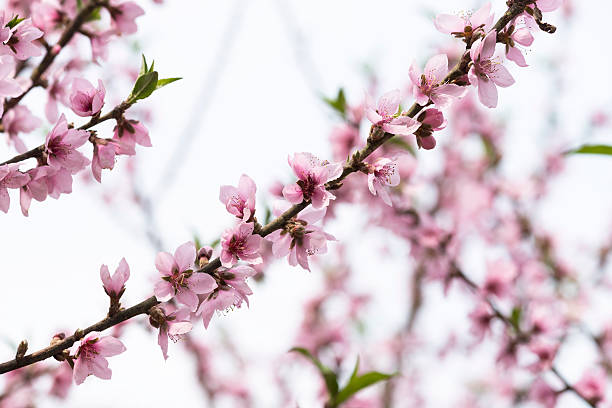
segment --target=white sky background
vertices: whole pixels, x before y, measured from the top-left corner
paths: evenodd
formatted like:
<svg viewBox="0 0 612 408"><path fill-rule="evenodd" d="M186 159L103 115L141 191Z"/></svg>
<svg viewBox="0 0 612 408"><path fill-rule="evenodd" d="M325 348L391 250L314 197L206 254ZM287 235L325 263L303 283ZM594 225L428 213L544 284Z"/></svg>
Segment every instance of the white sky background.
<svg viewBox="0 0 612 408"><path fill-rule="evenodd" d="M364 87L363 65L367 63L379 73L382 91L405 85L411 59L423 62L448 40L433 27L431 15L481 5L473 1L287 1L279 0L225 1L175 0L160 7L143 2L148 14L138 20L139 33L135 36L148 58L154 58L160 75L185 77L143 102L156 110L155 124L150 126L153 148L138 150L138 178L144 191L152 196L165 250L173 250L197 232L205 242L213 240L234 221L217 199L220 184L235 184L242 173L248 173L258 184L261 200L272 181L292 178L286 159L291 152L306 151L328 158L328 135L334 118L316 96L316 90L330 95L343 85L353 98L359 98ZM106 314L107 303L97 271L103 262L113 270L124 255L132 272L123 304L130 305L151 294L155 251L142 232L143 221L134 210L105 205L99 198L121 179L127 161L121 156L114 172L103 171L103 186L76 183L72 194L32 205L29 218L21 217L17 195L13 195L9 215L0 215L1 280L0 287L0 361L12 358L15 350L4 343L27 338L33 351L47 344L54 331L87 326ZM524 69L509 66L518 84L501 92L496 115L508 121L507 153L509 174L521 176L541 160L536 144L583 140L586 123L593 110L609 105L611 55L601 39L607 36L609 3L593 0L581 7L571 27L564 26L558 13L548 19L560 29L553 37L540 32L527 58L532 67ZM192 364L178 346L170 345L170 358L164 362L155 337L134 326L123 339L129 351L110 360L114 380L106 382L92 377L71 392L68 404L46 400L39 406L94 407L157 407L178 402L185 408L202 407L203 401L194 380ZM292 336L301 318L301 302L315 292L322 281L316 268L311 274L281 264L271 268L264 285L253 284L252 307L214 318L207 332L196 330L205 339L225 327L249 359L265 362L281 356L292 344ZM569 246L595 244L606 235L612 198L609 192L611 160L603 158L571 158L564 180L555 185L555 203L541 213L544 224L564 232ZM374 293L376 301L368 313L378 321L377 331L394 328L404 317L405 293L393 279L406 277L396 270L407 250L375 236L352 250L372 253L360 267L390 274L387 282L361 282L361 287ZM198 114L192 144L183 157L170 186L158 180L194 109ZM431 295L440 324L423 326L427 332L445 334L445 323L466 310L453 310L435 288ZM541 116L550 102L561 105L562 135L543 134ZM275 406L268 391L271 378L250 374L249 381L258 387L259 406ZM341 240L359 232L359 227L343 222L330 231ZM548 77L554 71L567 81L563 100L557 101L558 94ZM391 244L392 256L383 263L369 245ZM201 97L201 89L214 70L219 70L211 94ZM463 387L450 375L432 386ZM430 406L447 406L453 401L440 392ZM420 153L424 166L437 165L435 154ZM307 407L316 390L304 388L302 406ZM228 21L232 21L234 41L226 35ZM119 99L124 94L108 92L107 101ZM499 12L504 9L504 1L496 0L493 7ZM563 400L566 407L579 406L571 397ZM39 143L32 135L25 140L29 147ZM583 366L570 357L565 358L573 368ZM574 380L581 372L569 370L567 376ZM124 65L139 65L136 56Z"/></svg>

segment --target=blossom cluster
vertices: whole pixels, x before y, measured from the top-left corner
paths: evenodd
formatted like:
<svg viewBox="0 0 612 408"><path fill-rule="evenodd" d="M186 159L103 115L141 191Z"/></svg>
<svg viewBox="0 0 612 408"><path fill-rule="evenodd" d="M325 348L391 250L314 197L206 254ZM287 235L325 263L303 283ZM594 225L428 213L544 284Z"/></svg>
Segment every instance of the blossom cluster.
<svg viewBox="0 0 612 408"><path fill-rule="evenodd" d="M147 129L138 121L123 117L128 105L114 110L106 118L102 114L107 90L99 78L96 86L83 77L88 67L106 59L110 42L137 31L136 18L145 13L135 2L116 0L109 1L63 2L39 0L24 2L12 2L0 14L0 112L2 128L7 137L7 143L20 154L0 165L0 210L6 213L10 205L9 189L19 190L21 211L27 217L32 199L43 202L48 196L56 199L62 194L71 193L73 177L89 165L96 180L101 183L102 169L113 169L116 155L135 155L135 145L151 146ZM38 88L46 94L44 116L48 125L21 101L33 90ZM53 127L41 145L28 147L22 137L44 127ZM91 127L107 119L114 119L116 123L113 136L109 138L98 137ZM91 45L91 58L84 58L72 47L81 36L87 37ZM77 128L68 121L60 106L67 108L78 117L85 118L90 121ZM92 145L93 154L90 161L79 149L88 142ZM35 157L36 165L24 170L20 162ZM111 25L106 27L98 22L106 11ZM73 55L68 59L55 57L69 53ZM29 66L35 67L28 73Z"/></svg>

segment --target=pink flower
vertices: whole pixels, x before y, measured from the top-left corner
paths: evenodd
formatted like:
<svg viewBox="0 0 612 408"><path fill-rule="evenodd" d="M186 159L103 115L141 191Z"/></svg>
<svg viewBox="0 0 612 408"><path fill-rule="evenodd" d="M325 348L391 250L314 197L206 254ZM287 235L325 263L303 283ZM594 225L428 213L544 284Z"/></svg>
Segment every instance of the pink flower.
<svg viewBox="0 0 612 408"><path fill-rule="evenodd" d="M475 310L468 315L468 316L472 322L471 332L477 337L478 341L482 341L486 334L491 331L490 324L494 317L493 313L489 304L483 301L478 304Z"/></svg>
<svg viewBox="0 0 612 408"><path fill-rule="evenodd" d="M46 136L45 148L48 164L53 167L68 169L73 175L87 165L89 161L85 156L76 149L86 143L89 137L89 131L74 129L69 129L67 123L65 116L62 114L52 131Z"/></svg>
<svg viewBox="0 0 612 408"><path fill-rule="evenodd" d="M492 25L494 16L491 12L491 3L488 2L475 12L468 12L458 16L446 14L438 14L433 22L437 30L445 34L452 34L459 37L470 36L477 30L488 31Z"/></svg>
<svg viewBox="0 0 612 408"><path fill-rule="evenodd" d="M52 385L49 394L61 399L65 399L68 395L69 390L72 385L73 377L73 371L68 364L62 364L57 368L53 374Z"/></svg>
<svg viewBox="0 0 612 408"><path fill-rule="evenodd" d="M179 341L184 335L192 330L193 325L189 320L190 310L184 308L178 309L169 314L171 308L168 304L160 307L163 311L162 321L159 324L158 342L165 360L168 358L168 338L175 342Z"/></svg>
<svg viewBox="0 0 612 408"><path fill-rule="evenodd" d="M202 315L204 326L207 328L215 311L223 311L229 308L235 307L240 308L243 301L249 304L247 296L253 294L250 288L246 283L246 279L253 276L257 273L254 268L244 265L240 265L230 269L225 269L220 268L218 272L221 282L220 286L216 289L207 294L197 311L197 315Z"/></svg>
<svg viewBox="0 0 612 408"><path fill-rule="evenodd" d="M108 56L108 44L113 36L116 34L114 30L111 29L103 32L95 33L90 36L91 47L92 53L92 59L95 63L99 60L106 60Z"/></svg>
<svg viewBox="0 0 612 408"><path fill-rule="evenodd" d="M266 240L272 241L272 252L278 259L288 255L289 264L293 266L299 265L303 268L310 271L308 257L318 254L323 254L327 252L327 240L336 240L334 236L325 232L319 227L313 224L319 221L325 216L326 208L319 209L307 208L295 217L289 220L281 230L277 230L266 236ZM282 202L276 204L273 212L275 216L278 216L288 209L288 203Z"/></svg>
<svg viewBox="0 0 612 408"><path fill-rule="evenodd" d="M61 24L64 13L58 6L59 5L42 1L31 4L32 21L35 26L46 33L50 32Z"/></svg>
<svg viewBox="0 0 612 408"><path fill-rule="evenodd" d="M219 198L222 203L225 204L227 211L246 222L250 220L255 213L256 190L256 186L253 180L248 175L242 175L240 179L237 187L227 185L221 186Z"/></svg>
<svg viewBox="0 0 612 408"><path fill-rule="evenodd" d="M42 47L34 41L43 36L43 32L32 25L31 19L26 19L16 26L12 35L6 44L4 51L13 54L18 59L23 60L42 55Z"/></svg>
<svg viewBox="0 0 612 408"><path fill-rule="evenodd" d="M144 10L134 2L131 1L123 2L122 3L118 0L113 0L110 7L108 8L110 12L112 21L112 26L121 34L134 34L137 30L137 26L134 20L138 17L144 15Z"/></svg>
<svg viewBox="0 0 612 408"><path fill-rule="evenodd" d="M537 378L532 384L529 393L529 398L532 400L541 404L546 408L554 408L556 404L558 393L547 384L546 381L541 378Z"/></svg>
<svg viewBox="0 0 612 408"><path fill-rule="evenodd" d="M109 271L108 266L103 264L100 269L100 277L103 283L103 286L105 291L109 297L120 298L125 289L125 282L129 279L130 273L129 266L124 257L122 258L113 276L111 278Z"/></svg>
<svg viewBox="0 0 612 408"><path fill-rule="evenodd" d="M57 104L58 101L66 105L68 104L69 96L68 90L73 80L71 73L69 72L60 77L64 73L65 69L59 69L54 72L49 81L49 85L47 89L48 98L45 107L45 114L48 121L53 122L57 121L59 114Z"/></svg>
<svg viewBox="0 0 612 408"><path fill-rule="evenodd" d="M408 116L400 114L399 110L401 99L400 91L396 89L388 92L380 97L375 107L369 95L366 98L366 117L376 126L378 126L386 132L397 135L402 135L407 136L413 133L420 126L418 122Z"/></svg>
<svg viewBox="0 0 612 408"><path fill-rule="evenodd" d="M3 9L3 11L0 11L0 44L6 43L9 39L11 37L12 33L11 29L6 25L9 21L9 20L11 20L6 18L6 13Z"/></svg>
<svg viewBox="0 0 612 408"><path fill-rule="evenodd" d="M220 258L222 265L227 268L231 267L240 259L253 264L258 264L263 262L262 258L259 252L262 237L258 235L253 235L254 223L249 223L241 222L234 227L226 230L221 239L222 248Z"/></svg>
<svg viewBox="0 0 612 408"><path fill-rule="evenodd" d="M606 374L604 370L599 368L586 371L578 382L573 386L579 394L593 404L596 404L604 399L606 384Z"/></svg>
<svg viewBox="0 0 612 408"><path fill-rule="evenodd" d="M135 143L145 147L151 147L152 145L149 136L148 130L139 121L133 120L125 120L120 127L115 125L113 140L120 146L117 154L126 155L135 155Z"/></svg>
<svg viewBox="0 0 612 408"><path fill-rule="evenodd" d="M378 158L371 166L371 171L368 175L368 185L370 192L374 195L379 195L388 206L392 206L391 198L387 186L395 186L399 185L400 179L397 169L397 162L387 158Z"/></svg>
<svg viewBox="0 0 612 408"><path fill-rule="evenodd" d="M478 87L478 93L480 101L487 107L492 108L497 107L498 95L496 85L502 87L510 87L515 81L511 75L498 59L493 58L496 43L497 33L494 29L486 36L484 40L480 39L473 44L470 52L473 63L468 75L471 84Z"/></svg>
<svg viewBox="0 0 612 408"><path fill-rule="evenodd" d="M2 55L0 58L0 116L4 111L4 99L7 97L14 97L18 96L22 93L22 89L13 77L15 66L14 59L8 55Z"/></svg>
<svg viewBox="0 0 612 408"><path fill-rule="evenodd" d="M544 12L551 12L555 10L560 7L563 3L564 0L536 0L536 4L541 11Z"/></svg>
<svg viewBox="0 0 612 408"><path fill-rule="evenodd" d="M9 137L10 140L14 143L16 150L20 153L24 153L27 149L24 143L18 136L19 133L30 133L41 125L42 121L31 113L31 111L26 106L20 105L16 105L2 117L2 122L5 131Z"/></svg>
<svg viewBox="0 0 612 408"><path fill-rule="evenodd" d="M517 275L517 271L515 265L510 262L502 260L498 260L488 264L488 272L482 287L482 295L485 297L492 295L502 298L506 297L511 293L514 280Z"/></svg>
<svg viewBox="0 0 612 408"><path fill-rule="evenodd" d="M335 199L334 195L325 189L325 183L338 177L342 171L342 164L330 164L329 162L320 160L312 154L303 152L305 153L295 153L293 158L289 157L288 161L299 180L295 183L284 187L282 192L284 197L293 204L299 204L304 200L312 202L313 207L318 208L326 207L329 203L330 199Z"/></svg>
<svg viewBox="0 0 612 408"><path fill-rule="evenodd" d="M92 162L91 164L94 177L98 182L101 182L101 173L102 169L113 169L115 162L115 156L120 149L119 145L115 142L109 139L96 138L93 143L94 147Z"/></svg>
<svg viewBox="0 0 612 408"><path fill-rule="evenodd" d="M418 147L430 150L436 146L436 140L433 135L433 132L445 129L447 122L442 112L435 108L425 109L418 117L418 120L421 124L418 130L414 133L416 137Z"/></svg>
<svg viewBox="0 0 612 408"><path fill-rule="evenodd" d="M156 257L155 262L156 267L162 276L160 281L155 284L154 293L158 300L164 302L169 300L174 297L180 303L188 306L191 311L197 310L199 300L197 294L207 293L213 290L217 285L215 281L210 275L202 273L194 273L194 263L196 256L195 246L193 242L187 242L177 248L173 257L170 253L164 252L159 252Z"/></svg>
<svg viewBox="0 0 612 408"><path fill-rule="evenodd" d="M443 109L449 106L453 99L462 97L466 91L465 87L454 84L441 84L448 72L448 58L446 54L441 54L433 57L428 61L425 67L424 73L421 73L414 63L410 66L409 74L412 84L412 92L418 104L424 106L431 100L438 108Z"/></svg>
<svg viewBox="0 0 612 408"><path fill-rule="evenodd" d="M528 66L522 53L517 45L528 47L533 44L534 38L529 28L525 27L517 28L516 26L519 20L518 18L501 33L505 47L507 60L508 59L515 62L518 66L523 67Z"/></svg>
<svg viewBox="0 0 612 408"><path fill-rule="evenodd" d="M15 189L20 188L28 183L30 179L29 175L20 172L18 164L7 164L0 167L0 211L7 213L10 206L10 199L7 188Z"/></svg>
<svg viewBox="0 0 612 408"><path fill-rule="evenodd" d="M76 384L81 385L87 377L92 374L102 379L110 379L112 374L111 370L108 366L108 362L105 357L109 357L117 355L125 351L126 349L122 342L111 336L100 337L100 333L92 332L86 338L82 339L76 353L76 359L74 363L73 377Z"/></svg>
<svg viewBox="0 0 612 408"><path fill-rule="evenodd" d="M71 109L78 115L84 117L92 116L99 113L104 104L105 90L104 86L101 80L98 80L98 89L94 88L90 82L81 78L77 78L73 80L72 91L70 98Z"/></svg>
<svg viewBox="0 0 612 408"><path fill-rule="evenodd" d="M559 343L547 341L537 338L529 344L529 349L537 356L538 360L527 367L534 373L550 370L551 369L557 352L559 347Z"/></svg>

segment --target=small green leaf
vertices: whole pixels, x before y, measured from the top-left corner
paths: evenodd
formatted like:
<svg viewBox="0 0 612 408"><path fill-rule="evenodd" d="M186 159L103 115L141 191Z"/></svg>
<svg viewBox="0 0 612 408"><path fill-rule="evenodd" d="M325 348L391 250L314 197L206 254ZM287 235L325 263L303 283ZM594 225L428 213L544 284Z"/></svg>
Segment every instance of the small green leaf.
<svg viewBox="0 0 612 408"><path fill-rule="evenodd" d="M99 7L93 10L90 15L86 18L85 22L89 22L102 20L101 19L101 8Z"/></svg>
<svg viewBox="0 0 612 408"><path fill-rule="evenodd" d="M326 384L327 389L330 396L330 400L334 400L338 392L338 386L337 377L335 373L329 368L325 366L307 350L303 348L299 347L295 347L289 350L291 352L297 352L301 354L307 358L317 367L323 378Z"/></svg>
<svg viewBox="0 0 612 408"><path fill-rule="evenodd" d="M21 22L25 20L25 18L19 18L19 16L17 15L5 25L7 26L5 27L13 28Z"/></svg>
<svg viewBox="0 0 612 408"><path fill-rule="evenodd" d="M83 7L82 0L77 0L76 5L77 3L77 11L80 11L82 8Z"/></svg>
<svg viewBox="0 0 612 408"><path fill-rule="evenodd" d="M155 71L149 72L139 77L136 82L133 90L129 99L135 102L139 100L144 99L151 95L156 88L158 79L158 73Z"/></svg>
<svg viewBox="0 0 612 408"><path fill-rule="evenodd" d="M183 78L178 77L176 78L171 78L159 79L157 82L156 90L171 83L179 80Z"/></svg>
<svg viewBox="0 0 612 408"><path fill-rule="evenodd" d="M146 58L143 53L142 56L142 60L139 76L140 77L149 72L148 70L148 66L146 60Z"/></svg>
<svg viewBox="0 0 612 408"><path fill-rule="evenodd" d="M387 380L393 377L396 374L386 374L374 371L358 376L357 373L359 362L358 360L354 371L348 383L336 396L333 400L332 406L336 407L345 402L359 391L376 383Z"/></svg>
<svg viewBox="0 0 612 408"><path fill-rule="evenodd" d="M511 313L510 320L511 323L516 332L520 332L520 325L522 313L522 309L518 306L513 308Z"/></svg>
<svg viewBox="0 0 612 408"><path fill-rule="evenodd" d="M149 68L148 72L153 72L154 70L154 65L155 61L153 60L150 67Z"/></svg>
<svg viewBox="0 0 612 408"><path fill-rule="evenodd" d="M576 149L571 150L566 152L566 154L593 154L608 155L612 155L612 146L608 145L583 145Z"/></svg>
<svg viewBox="0 0 612 408"><path fill-rule="evenodd" d="M211 242L209 246L213 248L214 248L219 245L220 241L220 238L219 238L215 239L215 240Z"/></svg>
<svg viewBox="0 0 612 408"><path fill-rule="evenodd" d="M340 88L337 95L335 99L324 97L323 100L343 118L346 118L346 99L345 94L343 88Z"/></svg>

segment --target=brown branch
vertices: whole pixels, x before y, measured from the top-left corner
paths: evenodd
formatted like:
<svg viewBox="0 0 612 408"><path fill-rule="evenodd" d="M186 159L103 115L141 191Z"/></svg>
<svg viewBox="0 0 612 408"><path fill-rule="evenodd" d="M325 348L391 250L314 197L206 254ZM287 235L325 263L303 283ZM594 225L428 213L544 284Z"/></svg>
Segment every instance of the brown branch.
<svg viewBox="0 0 612 408"><path fill-rule="evenodd" d="M132 106L135 102L131 101L124 101L106 114L102 116L94 116L85 124L77 128L80 130L86 130L98 124L112 119L119 120L128 108ZM42 144L26 152L16 156L4 162L0 163L0 166L20 162L32 158L42 158L45 151L45 144Z"/></svg>
<svg viewBox="0 0 612 408"><path fill-rule="evenodd" d="M38 362L57 355L71 346L85 335L93 331L102 331L131 318L146 313L152 307L161 303L153 296L140 303L103 320L83 330L78 330L72 335L48 347L20 358L0 364L0 374L5 373ZM349 175L360 170L365 159L386 142L391 139L394 135L383 131L373 124L365 147L354 153L350 160L346 163L340 176L324 185L328 191L340 188L344 179ZM308 200L301 203L294 205L278 217L256 232L263 237L283 227L288 221L311 204ZM500 30L511 20L523 11L526 4L530 4L534 0L516 0L495 26L495 30ZM102 117L94 117L79 129L87 129L106 120L119 117L132 103L124 102ZM462 58L442 82L449 82L451 77L465 75L469 64L465 64ZM222 265L218 256L196 272L211 274ZM425 107L415 103L404 114L413 118ZM24 156L23 160L32 157L37 157L35 151L44 149L44 145L16 157ZM67 30L60 41L66 37L66 44L69 40L67 32L72 31L70 38L79 27L75 25L76 19L71 26L71 30ZM50 65L54 58L47 55L43 61L47 60L45 69ZM92 7L91 11L102 3L94 1L87 7ZM511 323L501 312L497 312L504 322ZM13 163L19 161L14 158L1 164ZM466 282L471 282L472 288L477 286L464 275ZM85 15L81 12L80 16L84 21ZM44 70L37 75L39 79Z"/></svg>
<svg viewBox="0 0 612 408"><path fill-rule="evenodd" d="M53 345L27 355L21 358L8 361L4 363L0 364L0 374L2 374L41 361L59 354L70 347L84 336L93 331L102 331L107 329L131 318L146 313L152 307L161 303L153 296L141 302L110 317L108 317L82 330L77 330L74 335L69 336Z"/></svg>

